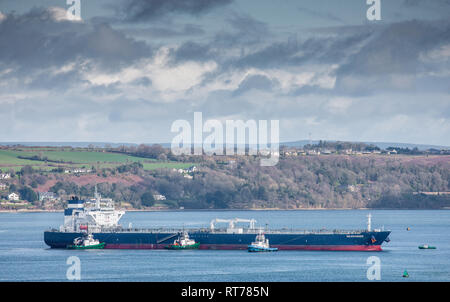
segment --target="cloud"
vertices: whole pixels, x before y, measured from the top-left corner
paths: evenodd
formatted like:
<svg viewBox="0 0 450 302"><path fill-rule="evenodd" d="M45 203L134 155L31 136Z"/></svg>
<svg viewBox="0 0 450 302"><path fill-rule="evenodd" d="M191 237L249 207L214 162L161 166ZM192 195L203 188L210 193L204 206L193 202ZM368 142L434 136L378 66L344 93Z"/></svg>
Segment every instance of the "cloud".
<svg viewBox="0 0 450 302"><path fill-rule="evenodd" d="M445 59L445 45L450 44L450 22L446 21L427 22L417 20L391 24L373 33L371 38L367 42L359 51L349 56L344 64L339 67L336 72L336 90L345 93L360 95L375 93L379 91L395 91L402 92L415 89L421 85L420 83L430 76L435 76L439 70L448 70L448 65L433 62L436 58ZM432 84L431 87L437 91L442 91L440 87ZM444 72L440 74L447 77ZM423 91L419 88L416 92ZM444 91L449 91L446 87Z"/></svg>
<svg viewBox="0 0 450 302"><path fill-rule="evenodd" d="M244 49L254 47L258 45L263 45L272 35L266 23L257 20L246 14L232 12L226 16L225 21L231 26L231 30L218 30L209 41L201 42L190 40L184 42L180 45L171 49L172 62L175 63L193 60L198 61L216 60L224 63L231 57L237 57L242 56Z"/></svg>
<svg viewBox="0 0 450 302"><path fill-rule="evenodd" d="M35 8L22 15L12 13L8 14L0 24L0 70L10 70L7 74L0 73L0 79L7 81L17 87L36 89L59 89L63 90L87 84L85 75L97 70L108 72L117 71L144 58L152 57L153 53L153 48L145 42L138 41L113 28L107 24L101 24L93 25L88 22L75 22L60 17L61 9L52 8L48 9Z"/></svg>
<svg viewBox="0 0 450 302"><path fill-rule="evenodd" d="M436 0L432 1L420 0L403 0L403 5L407 7L421 7L419 6L432 7L442 9L450 9L450 0Z"/></svg>
<svg viewBox="0 0 450 302"><path fill-rule="evenodd" d="M267 91L271 91L273 87L277 85L277 81L276 80L274 81L268 78L267 76L259 74L255 74L257 75L247 75L244 80L240 83L238 89L234 90L234 95L238 95L244 93L253 89Z"/></svg>
<svg viewBox="0 0 450 302"><path fill-rule="evenodd" d="M183 19L165 25L166 17L198 14L189 9L171 7L176 1L149 1L161 12L163 20L151 14L133 20L148 20L148 24L111 23L95 18L74 22L65 19L48 9L36 8L23 14L7 13L0 23L0 118L7 127L0 127L0 135L8 140L68 140L88 140L146 142L167 142L171 139L170 124L177 119L191 119L194 111L204 112L204 118L231 119L280 119L282 141L306 138L311 131L315 138L349 140L396 140L442 144L449 144L449 134L450 30L449 21L415 21L355 26L342 26L300 31L295 35L270 23L258 20L245 11L228 10L223 16L214 15L214 24L207 18L197 18L194 25ZM231 1L218 1L197 13L205 13ZM140 3L132 0L124 3Z"/></svg>
<svg viewBox="0 0 450 302"><path fill-rule="evenodd" d="M123 0L120 5L116 9L116 13L120 19L129 22L144 22L149 21L173 14L177 14L200 15L208 12L216 8L230 4L234 0Z"/></svg>
<svg viewBox="0 0 450 302"><path fill-rule="evenodd" d="M77 22L81 22L83 21L80 16L76 16L72 14L68 13L66 9L59 7L49 7L47 10L52 16L53 19L58 22L65 21Z"/></svg>
<svg viewBox="0 0 450 302"><path fill-rule="evenodd" d="M450 22L444 22L434 23L416 20L392 24L380 32L374 34L372 39L356 54L350 58L349 63L344 65L340 68L339 72L349 74L384 74L413 73L418 70L418 59L420 54L440 45L442 42L450 42Z"/></svg>
<svg viewBox="0 0 450 302"><path fill-rule="evenodd" d="M59 66L78 59L87 60L92 59L106 67L111 66L117 66L123 63L129 63L135 60L151 54L151 48L146 44L135 40L112 28L107 24L102 24L95 26L86 23L72 22L54 17L53 13L45 9L34 9L23 15L9 14L0 25L0 61L17 64L29 68L55 65Z"/></svg>
<svg viewBox="0 0 450 302"><path fill-rule="evenodd" d="M152 26L144 28L132 28L121 30L127 34L136 37L163 38L191 37L194 36L201 36L205 34L205 30L200 26L193 24L185 24L182 26L174 26L168 27L156 26Z"/></svg>
<svg viewBox="0 0 450 302"><path fill-rule="evenodd" d="M322 19L329 21L329 20L337 22L343 24L345 24L345 21L335 15L328 12L323 12L312 9L305 7L298 7L299 11L313 16Z"/></svg>
<svg viewBox="0 0 450 302"><path fill-rule="evenodd" d="M231 31L226 31L222 30L217 33L211 43L218 47L222 48L224 47L229 48L237 46L249 46L262 43L268 40L272 35L267 24L254 18L247 14L233 12L224 20L235 30Z"/></svg>

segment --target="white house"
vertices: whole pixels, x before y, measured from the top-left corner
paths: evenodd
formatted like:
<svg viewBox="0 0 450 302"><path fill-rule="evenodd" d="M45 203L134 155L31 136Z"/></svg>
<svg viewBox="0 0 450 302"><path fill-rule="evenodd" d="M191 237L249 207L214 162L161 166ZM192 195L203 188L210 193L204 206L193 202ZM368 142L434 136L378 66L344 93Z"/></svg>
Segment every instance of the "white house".
<svg viewBox="0 0 450 302"><path fill-rule="evenodd" d="M1 174L0 175L0 179L10 179L11 177L12 176L8 173L3 173Z"/></svg>
<svg viewBox="0 0 450 302"><path fill-rule="evenodd" d="M3 183L0 183L0 190L3 190L7 189L7 185Z"/></svg>
<svg viewBox="0 0 450 302"><path fill-rule="evenodd" d="M56 194L52 192L39 192L39 200L41 201L45 200L54 201L58 198Z"/></svg>
<svg viewBox="0 0 450 302"><path fill-rule="evenodd" d="M14 201L18 201L20 198L18 194L13 192L14 193L9 194L8 196L8 200Z"/></svg>
<svg viewBox="0 0 450 302"><path fill-rule="evenodd" d="M165 196L160 194L155 194L157 195L153 195L153 198L156 200L166 200L166 197Z"/></svg>
<svg viewBox="0 0 450 302"><path fill-rule="evenodd" d="M79 174L90 173L93 171L90 169L84 169L80 168L76 168L72 170L68 169L67 169L63 172L66 174L74 173L72 174Z"/></svg>
<svg viewBox="0 0 450 302"><path fill-rule="evenodd" d="M196 172L198 170L196 166L192 166L188 168L188 172Z"/></svg>

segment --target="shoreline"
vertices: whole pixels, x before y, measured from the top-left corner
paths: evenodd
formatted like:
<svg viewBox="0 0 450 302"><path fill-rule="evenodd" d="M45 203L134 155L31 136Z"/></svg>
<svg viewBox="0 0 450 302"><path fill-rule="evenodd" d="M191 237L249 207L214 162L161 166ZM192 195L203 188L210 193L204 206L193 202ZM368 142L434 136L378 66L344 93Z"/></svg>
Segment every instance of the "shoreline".
<svg viewBox="0 0 450 302"><path fill-rule="evenodd" d="M445 207L441 208L305 208L293 209L271 208L236 209L127 209L123 209L117 208L117 210L122 210L128 212L180 212L205 211L313 211L317 210L321 211L326 210L336 211L343 210L347 211L350 210L408 210L450 210L450 207ZM31 210L22 209L18 210L0 210L0 213L63 213L65 210L53 210L33 209Z"/></svg>

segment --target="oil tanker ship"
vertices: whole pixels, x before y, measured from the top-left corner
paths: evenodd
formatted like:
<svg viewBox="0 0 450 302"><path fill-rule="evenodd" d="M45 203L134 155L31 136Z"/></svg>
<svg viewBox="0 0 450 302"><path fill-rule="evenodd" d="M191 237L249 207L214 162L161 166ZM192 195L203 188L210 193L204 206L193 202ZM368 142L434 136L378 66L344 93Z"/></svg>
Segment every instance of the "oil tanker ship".
<svg viewBox="0 0 450 302"><path fill-rule="evenodd" d="M75 197L68 201L68 206L64 212L64 224L58 229L50 229L44 232L44 242L52 248L66 248L73 244L74 239L87 234L92 234L94 238L105 244L104 249L163 249L167 247L183 232L187 232L190 238L200 243L199 249L236 250L246 250L260 230L255 227L256 219L215 219L209 223L209 227L192 229L156 228L149 229L139 228L125 228L119 225L119 220L126 212L114 209L114 203L111 199L103 198L96 191L95 198L88 200L81 200ZM264 229L265 237L270 240L271 246L283 250L323 250L346 251L382 251L381 245L389 240L390 231L386 231L379 229L371 229L371 217L369 213L368 218L367 230L324 230ZM220 223L229 224L221 228L216 225ZM244 223L249 226L240 226Z"/></svg>

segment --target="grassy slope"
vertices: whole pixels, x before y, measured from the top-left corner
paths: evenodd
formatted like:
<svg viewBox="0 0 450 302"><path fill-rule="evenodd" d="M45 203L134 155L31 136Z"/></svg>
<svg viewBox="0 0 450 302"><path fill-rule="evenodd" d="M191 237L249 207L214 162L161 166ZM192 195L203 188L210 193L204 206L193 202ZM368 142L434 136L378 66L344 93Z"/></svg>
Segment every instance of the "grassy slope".
<svg viewBox="0 0 450 302"><path fill-rule="evenodd" d="M128 161L130 162L143 161L143 159L141 158L115 153L84 151L52 151L36 152L14 151L9 151L1 150L0 153L4 152L8 152L12 156L24 156L29 157L42 155L42 157L46 157L50 160L54 160L67 162L80 163L88 163L107 162L124 163Z"/></svg>
<svg viewBox="0 0 450 302"><path fill-rule="evenodd" d="M58 166L71 167L78 167L95 165L99 164L101 168L111 168L122 164L141 161L142 162L145 170L151 170L159 168L186 168L192 165L191 163L165 162L157 162L151 159L131 156L123 154L103 152L87 151L45 151L37 152L8 150L0 150L0 169L7 171L7 170L12 169L16 171L20 170L23 166L28 165L33 166L33 168L45 170L50 170ZM45 157L51 160L63 161L67 163L60 164L41 161L22 159L18 158L18 156L23 156L30 157L35 155Z"/></svg>
<svg viewBox="0 0 450 302"><path fill-rule="evenodd" d="M194 164L192 163L187 163L169 162L170 163L162 162L157 162L155 163L143 163L144 169L147 170L151 170L161 168L167 168L184 169L188 168Z"/></svg>

